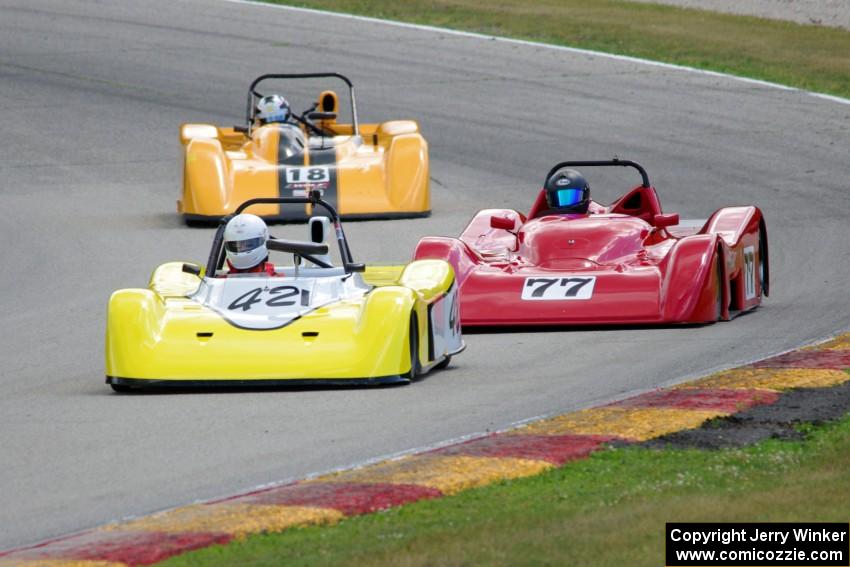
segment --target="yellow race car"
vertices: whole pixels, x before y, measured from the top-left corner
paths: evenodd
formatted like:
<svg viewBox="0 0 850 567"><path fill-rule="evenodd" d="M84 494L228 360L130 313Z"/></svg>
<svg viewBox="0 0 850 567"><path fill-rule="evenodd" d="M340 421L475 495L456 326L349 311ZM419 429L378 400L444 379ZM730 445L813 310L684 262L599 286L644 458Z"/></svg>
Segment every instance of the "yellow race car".
<svg viewBox="0 0 850 567"><path fill-rule="evenodd" d="M428 216L430 212L428 145L414 120L396 120L373 124L359 124L357 117L354 89L349 79L337 73L313 73L309 74L269 74L258 77L249 86L246 122L245 126L219 127L209 124L182 124L180 131L184 162L182 194L176 208L189 225L211 223L233 212L240 203L252 198L305 196L311 190L320 189L324 200L333 205L344 219L383 219ZM288 111L284 119L263 120L257 104L267 97L257 90L262 81L287 79L329 79L339 79L347 86L350 106L345 113L350 122L340 121L340 101L336 92L325 89L301 115ZM309 206L300 204L282 204L275 202L256 207L254 213L267 220L280 222L305 221L310 217Z"/></svg>
<svg viewBox="0 0 850 567"><path fill-rule="evenodd" d="M108 307L105 352L106 382L119 392L167 387L329 384L373 385L411 382L417 375L448 365L451 357L464 349L460 326L458 290L451 265L441 260L415 261L405 266L369 268L354 262L336 211L313 190L308 197L268 198L250 200L235 209L237 214L249 207L296 204L326 210L330 216L315 216L309 220L310 242L269 238L268 250L291 254L292 263L261 273L228 273L223 242L225 221L219 225L205 269L195 263L169 262L157 267L146 289L123 289L112 294ZM331 253L327 238L336 238L338 251Z"/></svg>

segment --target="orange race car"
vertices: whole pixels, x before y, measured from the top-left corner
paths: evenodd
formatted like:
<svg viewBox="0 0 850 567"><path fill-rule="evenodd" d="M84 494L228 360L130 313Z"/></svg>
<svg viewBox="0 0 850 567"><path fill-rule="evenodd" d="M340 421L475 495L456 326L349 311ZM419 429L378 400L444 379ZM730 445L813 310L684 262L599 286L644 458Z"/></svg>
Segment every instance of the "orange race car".
<svg viewBox="0 0 850 567"><path fill-rule="evenodd" d="M249 87L245 126L219 127L209 124L182 124L180 132L184 158L182 197L177 201L177 210L189 224L212 223L233 212L239 204L250 198L304 197L310 190L319 189L323 199L339 210L341 217L351 219L384 219L429 216L430 207L428 145L414 120L396 120L373 124L358 124L354 89L350 80L339 73L314 73L310 74L269 74L258 77ZM337 93L331 90L322 91L315 102L300 114L291 111L283 95L258 93L258 85L266 80L329 79L341 80L348 87L350 123L339 122L340 105ZM269 221L306 221L313 213L310 204L268 204L257 208L257 214Z"/></svg>

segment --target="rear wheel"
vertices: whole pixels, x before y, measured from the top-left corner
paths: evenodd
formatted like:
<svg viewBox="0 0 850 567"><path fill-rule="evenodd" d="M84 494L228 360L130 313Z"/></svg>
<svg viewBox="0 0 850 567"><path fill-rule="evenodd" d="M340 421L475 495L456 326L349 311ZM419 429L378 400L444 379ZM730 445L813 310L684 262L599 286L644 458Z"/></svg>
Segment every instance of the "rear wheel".
<svg viewBox="0 0 850 567"><path fill-rule="evenodd" d="M769 296L769 261L768 246L766 232L763 226L759 229L759 280L761 295L764 296Z"/></svg>
<svg viewBox="0 0 850 567"><path fill-rule="evenodd" d="M436 365L435 366L436 369L443 369L449 366L449 365L451 361L451 356L447 356L446 358Z"/></svg>
<svg viewBox="0 0 850 567"><path fill-rule="evenodd" d="M716 259L715 279L717 292L716 295L716 310L715 321L721 321L723 314L723 299L724 295L723 291L723 275L722 258L720 254L716 254Z"/></svg>
<svg viewBox="0 0 850 567"><path fill-rule="evenodd" d="M410 361L411 367L407 376L411 381L416 379L421 370L421 367L418 354L419 346L418 320L416 314L412 312L410 320L409 336L410 356Z"/></svg>

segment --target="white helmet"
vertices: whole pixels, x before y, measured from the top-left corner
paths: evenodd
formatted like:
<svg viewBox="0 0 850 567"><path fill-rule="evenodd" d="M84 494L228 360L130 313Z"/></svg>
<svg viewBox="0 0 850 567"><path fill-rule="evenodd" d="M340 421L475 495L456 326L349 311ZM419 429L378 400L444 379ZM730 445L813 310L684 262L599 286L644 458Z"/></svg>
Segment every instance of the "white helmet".
<svg viewBox="0 0 850 567"><path fill-rule="evenodd" d="M266 245L269 235L267 226L261 218L252 214L239 214L231 219L226 225L224 233L224 244L227 258L234 269L244 270L253 268L265 260L268 255L268 250Z"/></svg>
<svg viewBox="0 0 850 567"><path fill-rule="evenodd" d="M284 97L276 94L262 97L258 102L256 107L257 111L256 117L263 123L278 122L286 122L290 115L290 108L288 103Z"/></svg>

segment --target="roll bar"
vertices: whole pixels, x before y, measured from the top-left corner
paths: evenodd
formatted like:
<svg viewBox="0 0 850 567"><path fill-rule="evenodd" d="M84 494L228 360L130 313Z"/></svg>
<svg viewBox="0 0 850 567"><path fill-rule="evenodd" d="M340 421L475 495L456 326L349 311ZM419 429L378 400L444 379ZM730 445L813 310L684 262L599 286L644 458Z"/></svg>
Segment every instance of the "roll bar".
<svg viewBox="0 0 850 567"><path fill-rule="evenodd" d="M359 135L359 126L357 116L355 94L352 82L342 74L334 72L326 72L324 73L299 73L277 74L265 74L258 77L251 83L248 91L246 120L249 132L253 124L256 110L256 100L260 98L264 95L256 91L257 85L263 81L271 79L297 79L320 78L326 78L330 77L340 79L348 86L351 109L353 135Z"/></svg>
<svg viewBox="0 0 850 567"><path fill-rule="evenodd" d="M242 203L233 213L222 218L216 231L207 263L206 275L214 275L223 264L225 259L224 242L224 231L229 220L252 206L262 204L311 204L314 208L318 206L324 208L328 213L333 223L343 265L346 273L361 272L366 268L363 264L354 261L337 212L332 205L321 199L321 191L313 189L306 197L275 197L251 199ZM316 253L326 253L322 250L312 248L318 245L310 243L309 251L304 247L305 254ZM305 247L308 243L297 243L278 240L277 242L292 244L292 248L298 246ZM272 244L272 248L281 249L287 245L281 244L280 246ZM283 251L299 253L295 249Z"/></svg>
<svg viewBox="0 0 850 567"><path fill-rule="evenodd" d="M559 163L550 169L544 180L544 186L547 179L559 169L563 167L597 167L616 166L633 167L640 173L642 180L642 187L650 187L649 179L645 170L642 166L635 162L627 160L621 160L615 157L611 160L595 161L566 161Z"/></svg>

